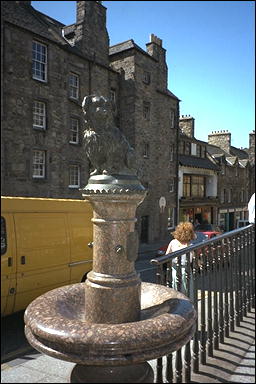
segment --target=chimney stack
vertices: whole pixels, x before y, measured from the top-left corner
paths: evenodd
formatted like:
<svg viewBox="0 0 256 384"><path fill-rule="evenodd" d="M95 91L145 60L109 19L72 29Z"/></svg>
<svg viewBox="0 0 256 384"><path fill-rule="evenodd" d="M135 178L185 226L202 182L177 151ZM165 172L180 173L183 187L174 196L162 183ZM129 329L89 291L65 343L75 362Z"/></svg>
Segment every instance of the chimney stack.
<svg viewBox="0 0 256 384"><path fill-rule="evenodd" d="M208 143L212 145L218 146L220 148L224 151L230 154L231 140L231 133L227 130L222 130L218 131L212 131L212 133L210 134L208 134Z"/></svg>

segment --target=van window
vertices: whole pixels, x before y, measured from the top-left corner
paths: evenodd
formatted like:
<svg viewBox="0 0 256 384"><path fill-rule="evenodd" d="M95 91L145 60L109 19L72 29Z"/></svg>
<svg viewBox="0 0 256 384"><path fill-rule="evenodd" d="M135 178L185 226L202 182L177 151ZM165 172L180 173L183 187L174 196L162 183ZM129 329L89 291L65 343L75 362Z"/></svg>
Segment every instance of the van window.
<svg viewBox="0 0 256 384"><path fill-rule="evenodd" d="M7 244L6 227L6 223L4 217L1 217L1 255L5 254L7 249Z"/></svg>

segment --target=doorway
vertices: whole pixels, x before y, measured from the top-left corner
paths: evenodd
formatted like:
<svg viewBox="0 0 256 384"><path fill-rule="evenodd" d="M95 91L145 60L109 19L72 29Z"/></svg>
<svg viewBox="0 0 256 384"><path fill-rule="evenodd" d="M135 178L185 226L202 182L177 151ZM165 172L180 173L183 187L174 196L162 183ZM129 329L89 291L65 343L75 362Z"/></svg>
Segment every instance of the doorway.
<svg viewBox="0 0 256 384"><path fill-rule="evenodd" d="M143 243L148 243L148 239L149 225L149 217L148 215L146 216L142 216L141 219L141 230L140 241Z"/></svg>

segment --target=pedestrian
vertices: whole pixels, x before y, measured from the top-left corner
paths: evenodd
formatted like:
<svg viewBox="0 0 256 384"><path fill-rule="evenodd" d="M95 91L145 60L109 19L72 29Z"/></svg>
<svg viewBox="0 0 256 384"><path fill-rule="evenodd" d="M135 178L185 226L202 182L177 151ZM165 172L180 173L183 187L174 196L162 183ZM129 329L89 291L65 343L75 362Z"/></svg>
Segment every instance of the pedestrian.
<svg viewBox="0 0 256 384"><path fill-rule="evenodd" d="M255 222L255 194L254 192L250 199L248 203L249 218L249 222L254 224Z"/></svg>
<svg viewBox="0 0 256 384"><path fill-rule="evenodd" d="M166 253L167 254L180 250L189 246L190 241L196 238L196 235L194 231L193 224L189 222L180 222L172 234L174 238L169 244ZM182 276L181 277L182 281L181 288L181 292L186 294L188 289L187 285L185 269L186 263L186 254L183 254L180 259L181 267L181 272ZM172 262L172 283L173 281L172 287L177 290L177 257ZM189 277L190 285L189 284L190 292L191 297L193 293L191 266L190 271ZM192 261L192 253L190 253L190 264Z"/></svg>

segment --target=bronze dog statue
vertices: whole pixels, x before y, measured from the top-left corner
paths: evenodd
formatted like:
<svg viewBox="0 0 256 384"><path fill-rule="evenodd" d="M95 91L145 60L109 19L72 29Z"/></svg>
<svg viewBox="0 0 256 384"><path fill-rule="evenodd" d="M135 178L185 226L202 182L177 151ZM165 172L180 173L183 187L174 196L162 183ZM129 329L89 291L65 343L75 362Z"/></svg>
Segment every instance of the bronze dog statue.
<svg viewBox="0 0 256 384"><path fill-rule="evenodd" d="M104 174L117 174L124 173L129 174L134 173L135 159L135 154L134 150L130 145L125 137L118 127L115 125L111 102L102 96L90 95L83 98L82 108L85 118L85 127L83 139L83 144L87 155L94 169L89 175Z"/></svg>

